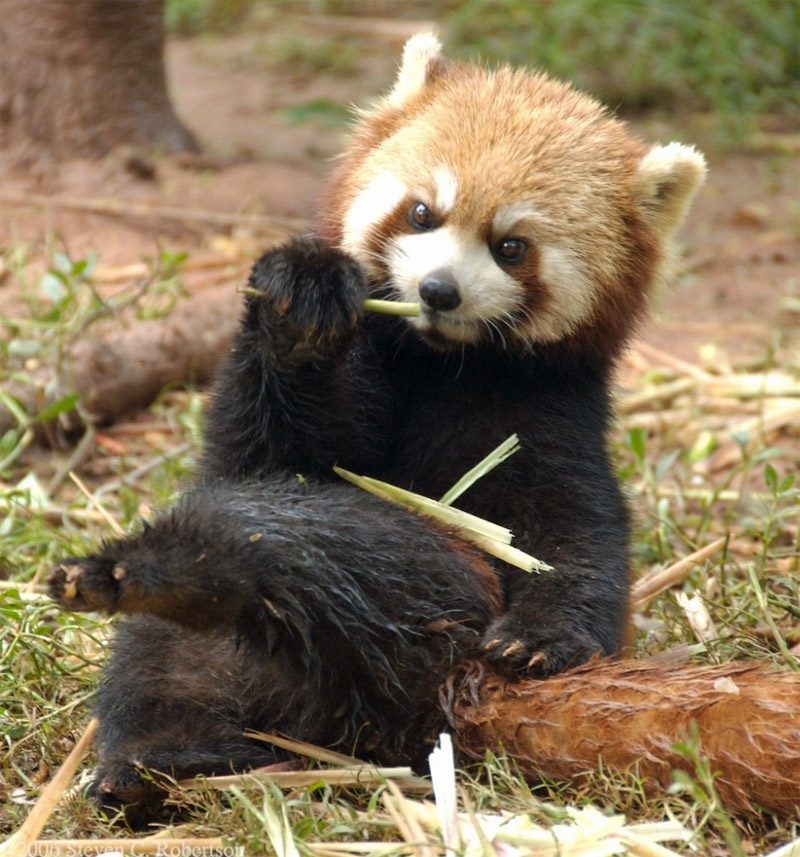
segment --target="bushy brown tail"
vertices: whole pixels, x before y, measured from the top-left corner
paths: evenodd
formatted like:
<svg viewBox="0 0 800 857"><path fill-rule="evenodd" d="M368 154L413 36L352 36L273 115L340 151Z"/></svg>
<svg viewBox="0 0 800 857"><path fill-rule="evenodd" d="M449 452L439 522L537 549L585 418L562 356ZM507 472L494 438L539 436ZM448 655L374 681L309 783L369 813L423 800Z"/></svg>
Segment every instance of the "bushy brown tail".
<svg viewBox="0 0 800 857"><path fill-rule="evenodd" d="M590 663L544 680L525 680L514 684L477 667L450 677L443 700L457 732L457 744L467 755L482 756L486 749L504 749L524 773L555 779L574 779L597 767L600 760L606 770L635 770L651 792L668 787L677 768L692 772L693 765L673 745L689 735L692 722L696 723L700 754L709 760L720 797L728 811L743 813L767 809L786 817L795 817L800 807L800 673L774 671L762 665L733 663L718 666L662 665L626 660Z"/></svg>

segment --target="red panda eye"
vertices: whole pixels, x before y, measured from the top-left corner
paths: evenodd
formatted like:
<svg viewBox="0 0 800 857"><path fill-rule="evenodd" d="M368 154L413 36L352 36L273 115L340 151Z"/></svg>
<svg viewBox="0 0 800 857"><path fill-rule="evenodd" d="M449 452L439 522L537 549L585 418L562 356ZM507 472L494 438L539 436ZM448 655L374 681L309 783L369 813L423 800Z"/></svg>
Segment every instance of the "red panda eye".
<svg viewBox="0 0 800 857"><path fill-rule="evenodd" d="M512 238L506 238L497 243L493 252L498 261L508 264L516 264L521 262L525 257L527 250L527 246L526 242L520 239Z"/></svg>
<svg viewBox="0 0 800 857"><path fill-rule="evenodd" d="M432 228L433 224L433 215L430 209L422 202L415 202L410 209L408 217L410 224L415 228L421 230L428 230Z"/></svg>

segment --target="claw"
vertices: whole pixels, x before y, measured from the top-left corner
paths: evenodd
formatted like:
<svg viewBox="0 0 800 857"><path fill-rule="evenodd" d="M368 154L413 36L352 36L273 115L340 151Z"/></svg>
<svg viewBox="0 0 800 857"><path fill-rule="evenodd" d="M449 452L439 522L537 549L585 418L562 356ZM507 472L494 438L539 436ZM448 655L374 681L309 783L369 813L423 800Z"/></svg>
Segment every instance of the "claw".
<svg viewBox="0 0 800 857"><path fill-rule="evenodd" d="M496 648L502 642L500 638L496 638L489 641L484 644L484 651L490 651Z"/></svg>
<svg viewBox="0 0 800 857"><path fill-rule="evenodd" d="M505 648L502 653L502 657L511 657L516 655L524 651L525 647L523 642L519 640L515 640L515 641Z"/></svg>
<svg viewBox="0 0 800 857"><path fill-rule="evenodd" d="M527 668L530 669L534 667L546 667L549 662L549 658L547 654L541 650L532 655L527 664Z"/></svg>

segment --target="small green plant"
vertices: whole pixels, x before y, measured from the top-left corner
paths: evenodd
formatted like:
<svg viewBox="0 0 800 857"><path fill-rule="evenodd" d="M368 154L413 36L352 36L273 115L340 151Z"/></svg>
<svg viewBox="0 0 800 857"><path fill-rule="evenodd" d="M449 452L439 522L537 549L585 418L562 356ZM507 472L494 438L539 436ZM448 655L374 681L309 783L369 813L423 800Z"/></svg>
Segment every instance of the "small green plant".
<svg viewBox="0 0 800 857"><path fill-rule="evenodd" d="M271 37L260 42L257 47L258 58L272 69L296 77L309 77L322 74L340 76L346 76L354 74L357 68L358 52L352 41L337 35L316 36L284 34L279 37Z"/></svg>
<svg viewBox="0 0 800 857"><path fill-rule="evenodd" d="M716 773L712 770L708 759L703 755L696 723L692 722L688 735L683 740L673 744L673 749L686 759L694 770L694 775L682 770L673 771L673 785L670 790L673 794L687 794L703 810L703 817L695 828L696 836L700 837L706 824L711 820L721 833L732 857L747 857L748 852L734 823L724 807L715 785Z"/></svg>
<svg viewBox="0 0 800 857"><path fill-rule="evenodd" d="M314 99L291 105L281 110L280 115L289 122L296 123L315 122L328 128L344 128L351 120L351 112L340 104L327 99Z"/></svg>
<svg viewBox="0 0 800 857"><path fill-rule="evenodd" d="M222 30L230 28L241 21L257 0L166 0L164 10L164 24L168 32L173 32L183 35L192 35L208 30Z"/></svg>

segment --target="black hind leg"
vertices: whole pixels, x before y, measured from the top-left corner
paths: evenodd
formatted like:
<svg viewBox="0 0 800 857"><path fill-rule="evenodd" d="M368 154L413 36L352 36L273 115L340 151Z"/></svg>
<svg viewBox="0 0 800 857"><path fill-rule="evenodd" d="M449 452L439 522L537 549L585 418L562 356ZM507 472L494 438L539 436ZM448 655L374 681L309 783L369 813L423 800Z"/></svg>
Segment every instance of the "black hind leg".
<svg viewBox="0 0 800 857"><path fill-rule="evenodd" d="M113 653L97 695L96 710L100 723L97 738L100 760L90 787L91 796L102 805L140 803L158 791L162 775L177 780L201 774L225 774L268 764L282 757L270 745L243 737L245 728L254 724L260 699L253 699L253 683L269 677L238 650L233 638L208 636L187 631L172 623L149 617L137 617L121 624Z"/></svg>

